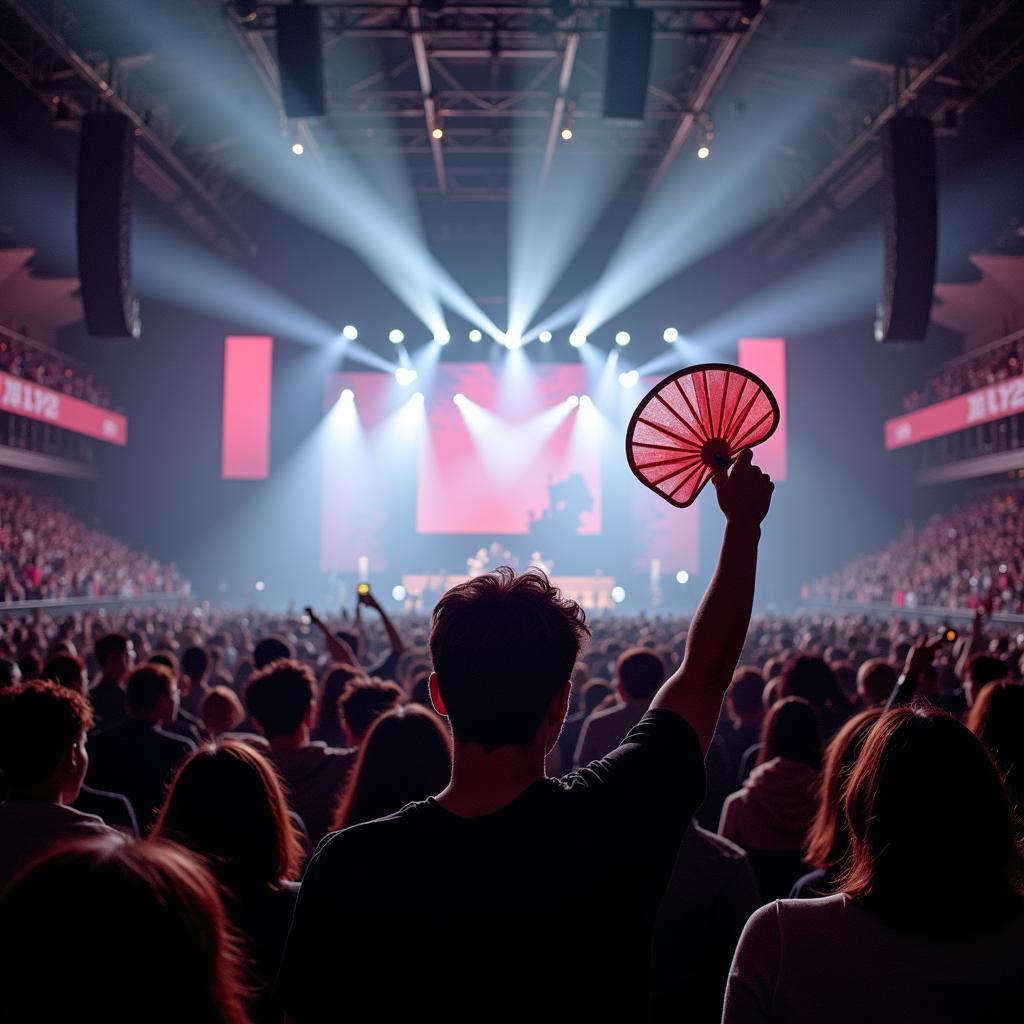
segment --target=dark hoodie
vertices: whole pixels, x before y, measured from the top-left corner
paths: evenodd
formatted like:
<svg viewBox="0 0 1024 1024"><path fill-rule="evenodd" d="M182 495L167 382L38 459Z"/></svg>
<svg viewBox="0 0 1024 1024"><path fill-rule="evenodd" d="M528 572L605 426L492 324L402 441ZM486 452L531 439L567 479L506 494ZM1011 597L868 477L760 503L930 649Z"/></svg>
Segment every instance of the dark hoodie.
<svg viewBox="0 0 1024 1024"><path fill-rule="evenodd" d="M313 848L329 832L333 813L343 790L356 755L356 750L331 748L320 742L313 742L293 750L271 751L267 754L286 784L289 806L303 820Z"/></svg>

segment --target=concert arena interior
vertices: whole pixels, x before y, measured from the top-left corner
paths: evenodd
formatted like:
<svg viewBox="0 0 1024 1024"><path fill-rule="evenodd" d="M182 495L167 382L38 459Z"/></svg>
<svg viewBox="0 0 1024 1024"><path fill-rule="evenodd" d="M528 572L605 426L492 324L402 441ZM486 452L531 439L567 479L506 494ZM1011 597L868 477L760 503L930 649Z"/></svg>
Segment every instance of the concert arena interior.
<svg viewBox="0 0 1024 1024"><path fill-rule="evenodd" d="M4 1021L271 1024L372 1020L655 1022L659 1024L1000 1024L1024 1018L1024 4L1005 0L0 0L0 970Z"/></svg>

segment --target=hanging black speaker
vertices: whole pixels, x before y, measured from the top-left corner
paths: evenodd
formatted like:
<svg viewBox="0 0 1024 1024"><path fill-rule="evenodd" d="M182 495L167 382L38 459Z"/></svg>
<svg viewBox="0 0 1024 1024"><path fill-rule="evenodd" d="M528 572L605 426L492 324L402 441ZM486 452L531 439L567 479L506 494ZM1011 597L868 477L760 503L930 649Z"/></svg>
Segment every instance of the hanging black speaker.
<svg viewBox="0 0 1024 1024"><path fill-rule="evenodd" d="M881 137L884 168L885 207L885 256L883 292L878 308L875 330L876 341L923 340L928 330L933 299L937 246L937 182L934 128L930 119L919 117L896 117L884 128Z"/></svg>
<svg viewBox="0 0 1024 1024"><path fill-rule="evenodd" d="M651 57L652 19L653 15L650 9L623 7L610 9L609 16L603 111L604 119L640 123L644 118Z"/></svg>
<svg viewBox="0 0 1024 1024"><path fill-rule="evenodd" d="M304 3L276 7L276 31L278 63L284 109L289 118L319 117L326 113L321 38L320 11L318 6Z"/></svg>
<svg viewBox="0 0 1024 1024"><path fill-rule="evenodd" d="M134 129L128 118L118 113L97 113L84 116L81 123L77 189L77 246L81 297L88 330L94 336L138 337L141 330L138 301L133 292L131 266L131 238Z"/></svg>

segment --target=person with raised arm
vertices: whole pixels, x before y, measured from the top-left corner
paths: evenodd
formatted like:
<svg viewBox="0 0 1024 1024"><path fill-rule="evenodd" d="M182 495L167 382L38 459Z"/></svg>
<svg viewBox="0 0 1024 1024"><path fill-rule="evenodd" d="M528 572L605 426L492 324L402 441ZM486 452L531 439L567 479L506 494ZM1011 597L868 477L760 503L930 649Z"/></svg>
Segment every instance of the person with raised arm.
<svg viewBox="0 0 1024 1024"><path fill-rule="evenodd" d="M396 813L333 833L321 843L305 874L279 980L283 1005L295 1022L438 1016L450 1021L549 1019L622 1021L645 1018L649 1004L650 952L654 922L684 831L705 790L703 755L711 742L723 697L739 658L751 612L760 524L769 507L773 485L745 452L715 483L727 524L719 566L691 628L682 667L657 691L649 710L611 753L559 779L545 777L545 756L558 740L569 699L571 675L588 630L583 609L560 594L536 568L517 576L508 566L454 587L437 603L432 622L430 696L438 712L448 717L455 740L451 781L437 796L409 804ZM569 936L569 942L551 944L552 934Z"/></svg>

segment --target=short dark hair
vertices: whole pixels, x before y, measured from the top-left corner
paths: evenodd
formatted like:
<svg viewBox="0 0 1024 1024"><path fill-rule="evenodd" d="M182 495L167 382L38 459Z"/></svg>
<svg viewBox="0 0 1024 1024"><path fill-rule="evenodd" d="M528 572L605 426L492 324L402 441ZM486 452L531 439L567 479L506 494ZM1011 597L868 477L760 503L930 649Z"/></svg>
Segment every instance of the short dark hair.
<svg viewBox="0 0 1024 1024"><path fill-rule="evenodd" d="M129 708L133 713L146 713L152 711L162 697L168 697L172 694L175 684L175 678L170 669L161 664L146 663L132 670L126 684L126 701Z"/></svg>
<svg viewBox="0 0 1024 1024"><path fill-rule="evenodd" d="M290 659L279 659L250 677L245 688L245 699L246 705L253 718L268 737L287 735L295 732L305 719L313 702L315 691L315 680L311 670L300 662Z"/></svg>
<svg viewBox="0 0 1024 1024"><path fill-rule="evenodd" d="M643 647L632 647L620 654L616 663L616 677L627 695L636 700L650 700L664 681L665 677L665 668L661 659L653 650Z"/></svg>
<svg viewBox="0 0 1024 1024"><path fill-rule="evenodd" d="M102 669L110 658L116 655L126 653L129 641L126 635L119 633L108 633L95 642L95 653L97 661Z"/></svg>
<svg viewBox="0 0 1024 1024"><path fill-rule="evenodd" d="M193 680L202 679L207 673L209 666L209 656L205 648L201 646L191 646L182 653L180 661L182 674Z"/></svg>
<svg viewBox="0 0 1024 1024"><path fill-rule="evenodd" d="M54 682L67 688L83 692L85 684L83 678L84 662L79 658L70 654L63 653L54 655L46 662L41 674L42 679Z"/></svg>
<svg viewBox="0 0 1024 1024"><path fill-rule="evenodd" d="M1009 674L1009 667L1003 659L988 654L980 653L971 656L966 664L967 673L977 693L982 687L991 682L1007 678Z"/></svg>
<svg viewBox="0 0 1024 1024"><path fill-rule="evenodd" d="M147 660L149 663L162 665L168 668L176 676L180 674L180 663L178 657L173 651L162 649L151 654Z"/></svg>
<svg viewBox="0 0 1024 1024"><path fill-rule="evenodd" d="M815 769L820 769L822 757L822 740L818 718L810 701L799 697L786 697L773 704L766 716L761 731L761 748L758 758L758 765L779 757L804 764Z"/></svg>
<svg viewBox="0 0 1024 1024"><path fill-rule="evenodd" d="M339 699L340 708L346 724L354 739L361 739L380 715L400 705L404 696L402 689L394 682L356 677L349 680Z"/></svg>
<svg viewBox="0 0 1024 1024"><path fill-rule="evenodd" d="M45 781L52 775L65 751L76 743L93 725L93 715L87 700L80 693L52 682L32 681L21 686L0 690L0 765L11 787L16 790Z"/></svg>
<svg viewBox="0 0 1024 1024"><path fill-rule="evenodd" d="M253 652L253 662L255 669L261 670L278 661L293 659L296 654L292 645L282 638L277 636L267 636L258 641Z"/></svg>
<svg viewBox="0 0 1024 1024"><path fill-rule="evenodd" d="M570 678L584 638L590 636L583 610L575 601L563 598L541 570L533 569L517 576L511 568L504 566L449 589L434 609L429 645L440 691L457 740L478 743L489 751L504 746L528 747L555 695Z"/></svg>
<svg viewBox="0 0 1024 1024"><path fill-rule="evenodd" d="M766 684L765 678L757 668L747 665L736 668L726 694L726 700L737 715L761 715L764 711L764 692Z"/></svg>

